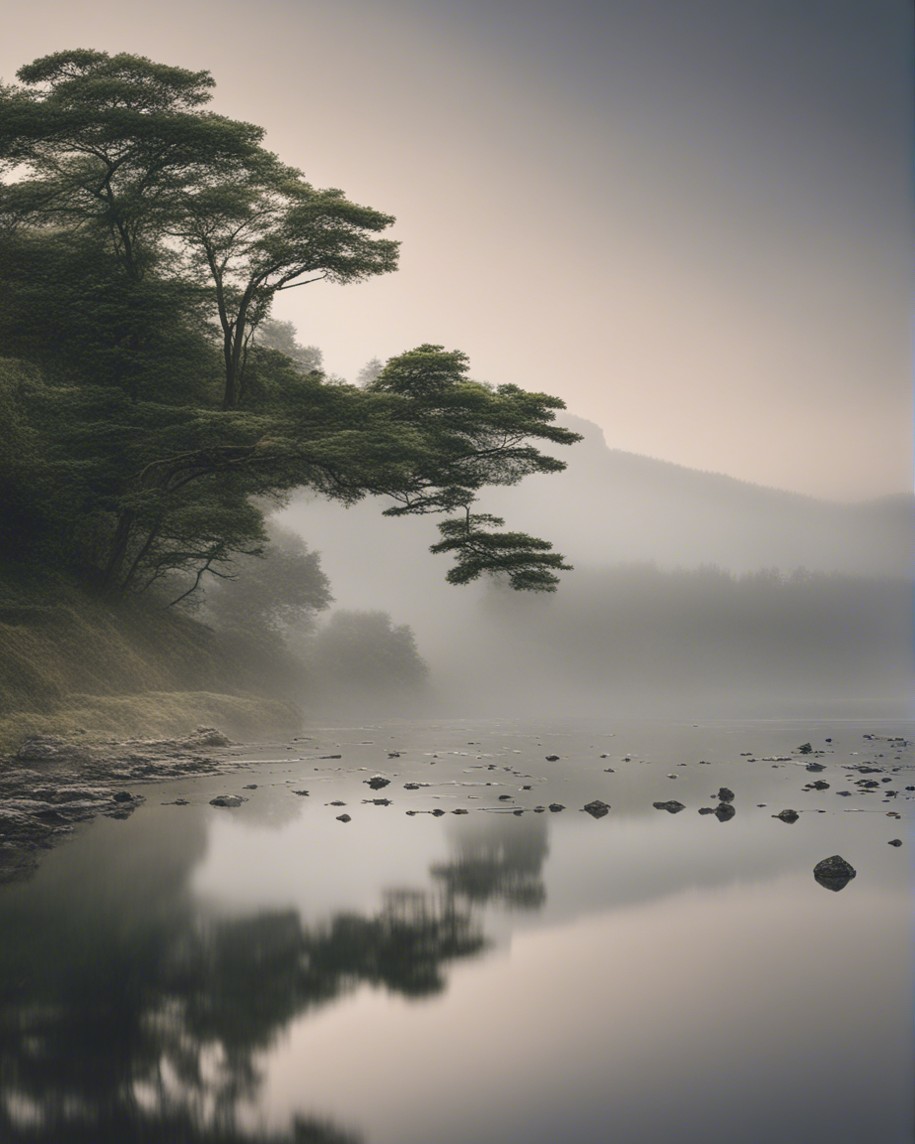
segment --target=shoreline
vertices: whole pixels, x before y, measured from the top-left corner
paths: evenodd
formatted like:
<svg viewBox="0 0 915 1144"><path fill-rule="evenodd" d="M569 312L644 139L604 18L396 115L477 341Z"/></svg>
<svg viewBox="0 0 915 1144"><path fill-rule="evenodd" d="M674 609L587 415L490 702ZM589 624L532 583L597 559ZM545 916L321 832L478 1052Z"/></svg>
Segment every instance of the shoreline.
<svg viewBox="0 0 915 1144"><path fill-rule="evenodd" d="M239 745L214 727L199 727L190 736L158 739L117 739L83 742L52 735L36 735L26 740L14 754L0 758L0 885L28 878L38 866L43 854L73 833L76 826L102 815L124 820L146 800L144 795L127 790L128 785L150 784L176 778L205 776L240 769L228 749Z"/></svg>

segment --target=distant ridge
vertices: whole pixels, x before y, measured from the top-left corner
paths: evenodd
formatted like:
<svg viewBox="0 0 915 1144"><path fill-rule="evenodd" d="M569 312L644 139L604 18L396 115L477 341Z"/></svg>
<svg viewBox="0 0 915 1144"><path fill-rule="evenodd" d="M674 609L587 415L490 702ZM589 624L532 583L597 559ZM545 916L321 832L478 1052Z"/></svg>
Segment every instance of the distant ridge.
<svg viewBox="0 0 915 1144"><path fill-rule="evenodd" d="M585 437L580 444L559 454L569 466L561 475L530 478L515 488L495 490L485 495L486 507L506 516L515 525L548 537L574 562L602 565L648 561L663 567L692 567L710 563L737 573L765 568L796 569L867 576L906 577L912 573L913 496L903 494L854 503L828 501L608 447L598 426L577 417L565 417L564 422Z"/></svg>

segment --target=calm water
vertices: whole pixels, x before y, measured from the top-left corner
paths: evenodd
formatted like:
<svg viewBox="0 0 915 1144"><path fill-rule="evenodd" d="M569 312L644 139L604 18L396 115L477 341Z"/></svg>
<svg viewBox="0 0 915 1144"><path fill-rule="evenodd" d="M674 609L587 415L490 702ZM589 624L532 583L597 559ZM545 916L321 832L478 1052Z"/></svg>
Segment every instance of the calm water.
<svg viewBox="0 0 915 1144"><path fill-rule="evenodd" d="M367 1144L604 1144L802 1144L910 1144L913 1138L911 856L915 755L889 736L915 737L912 724L613 725L415 724L315 730L310 738L240 755L246 766L224 777L145 787L147 803L127 821L98 820L51 853L30 882L0 890L0 1141L107 1144L253 1141ZM840 893L818 885L812 866L838 852L859 872ZM733 820L698 815L723 784L735 791ZM807 740L824 752L822 773L808 774L796 747ZM213 795L238 793L248 800L235 810L210 807ZM579 810L596 797L613 806L600 820ZM669 798L687 805L675 816L651 806ZM792 826L771 816L789 806L801 814ZM392 781L375 792L364 781L377 771ZM801 789L816 778L831 784L822 792ZM532 811L552 801L566 805L563 812Z"/></svg>

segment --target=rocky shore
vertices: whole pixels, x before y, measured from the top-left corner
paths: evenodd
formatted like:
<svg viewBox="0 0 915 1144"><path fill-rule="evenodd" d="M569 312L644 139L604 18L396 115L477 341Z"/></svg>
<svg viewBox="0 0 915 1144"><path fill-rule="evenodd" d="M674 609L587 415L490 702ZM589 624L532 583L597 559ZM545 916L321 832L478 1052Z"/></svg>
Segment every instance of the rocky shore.
<svg viewBox="0 0 915 1144"><path fill-rule="evenodd" d="M14 755L0 758L0 883L28 876L38 864L42 850L48 849L80 823L101 815L126 819L145 799L132 787L158 780L218 773L234 765L226 749L233 744L222 732L210 727L199 727L193 734L181 738L112 740L84 743L45 734L27 739Z"/></svg>

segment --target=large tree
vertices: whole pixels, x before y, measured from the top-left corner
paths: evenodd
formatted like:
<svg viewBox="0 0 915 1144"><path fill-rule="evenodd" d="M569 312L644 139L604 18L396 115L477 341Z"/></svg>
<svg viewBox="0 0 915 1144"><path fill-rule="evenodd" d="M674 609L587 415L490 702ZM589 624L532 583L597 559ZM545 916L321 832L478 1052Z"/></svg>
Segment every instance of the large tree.
<svg viewBox="0 0 915 1144"><path fill-rule="evenodd" d="M9 396L19 435L42 455L62 494L44 513L74 569L116 592L170 581L181 596L208 571L226 572L237 555L259 553L265 541L262 509L303 485L349 504L372 493L390 498L388 513L445 513L442 540L432 549L457 557L448 579L461 584L487 572L503 573L515 588L552 591L564 560L546 541L501 529L501 521L474 509L484 487L560 470L564 464L536 446L570 444L578 435L554 424L561 400L508 385L495 387L470 379L465 354L428 344L394 358L361 387L325 378L311 358L283 352L265 326L275 294L323 278L346 284L396 268L397 243L378 235L393 222L389 215L349 202L340 190L317 190L262 147L262 130L207 111L213 82L209 74L160 65L142 57L78 50L47 56L19 70L20 84L0 90L0 265L0 350L42 367ZM257 329L264 328L264 347L250 352ZM39 484L14 494L33 503Z"/></svg>

